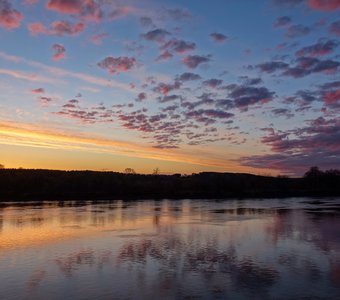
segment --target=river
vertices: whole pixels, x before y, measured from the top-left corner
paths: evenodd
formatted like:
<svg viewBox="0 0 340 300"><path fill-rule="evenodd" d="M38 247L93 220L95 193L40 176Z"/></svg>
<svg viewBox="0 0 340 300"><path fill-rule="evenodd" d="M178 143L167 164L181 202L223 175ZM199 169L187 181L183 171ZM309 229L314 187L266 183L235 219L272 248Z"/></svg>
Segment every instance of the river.
<svg viewBox="0 0 340 300"><path fill-rule="evenodd" d="M262 299L340 299L340 198L290 198L286 199L246 200L187 200L91 202L87 201L12 203L0 203L0 300L32 299L36 300L73 299Z"/></svg>

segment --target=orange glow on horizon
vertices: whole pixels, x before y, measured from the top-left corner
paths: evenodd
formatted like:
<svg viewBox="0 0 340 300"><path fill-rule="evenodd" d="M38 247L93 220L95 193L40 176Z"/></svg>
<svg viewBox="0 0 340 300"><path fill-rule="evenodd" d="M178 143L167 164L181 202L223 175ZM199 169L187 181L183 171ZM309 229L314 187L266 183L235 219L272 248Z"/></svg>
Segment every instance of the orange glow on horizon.
<svg viewBox="0 0 340 300"><path fill-rule="evenodd" d="M3 123L0 123L0 144L15 146L24 146L34 148L41 148L59 150L79 151L90 153L121 155L132 158L150 159L169 162L180 163L217 168L223 171L243 172L249 170L249 168L239 166L237 162L228 161L225 157L225 152L221 154L205 151L197 151L193 154L189 149L158 149L151 146L142 145L131 142L119 141L96 136L86 136L83 134L75 133L71 135L60 131L42 129L38 127L27 124ZM68 169L66 165L64 168Z"/></svg>

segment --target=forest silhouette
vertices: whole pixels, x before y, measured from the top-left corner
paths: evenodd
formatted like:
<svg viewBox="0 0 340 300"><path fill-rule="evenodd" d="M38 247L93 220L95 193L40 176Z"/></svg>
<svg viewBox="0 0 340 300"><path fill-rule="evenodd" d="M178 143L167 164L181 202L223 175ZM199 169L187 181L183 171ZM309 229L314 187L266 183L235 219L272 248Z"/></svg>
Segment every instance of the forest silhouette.
<svg viewBox="0 0 340 300"><path fill-rule="evenodd" d="M340 170L334 170L321 171L318 167L311 167L302 178L291 178L284 176L271 177L240 173L226 173L204 172L183 177L181 174L167 175L154 174L148 175L129 173L86 171L66 171L35 169L0 169L0 201L29 200L78 200L151 199L179 199L188 198L193 199L206 198L210 199L235 198L259 198L282 197L317 196L340 196Z"/></svg>

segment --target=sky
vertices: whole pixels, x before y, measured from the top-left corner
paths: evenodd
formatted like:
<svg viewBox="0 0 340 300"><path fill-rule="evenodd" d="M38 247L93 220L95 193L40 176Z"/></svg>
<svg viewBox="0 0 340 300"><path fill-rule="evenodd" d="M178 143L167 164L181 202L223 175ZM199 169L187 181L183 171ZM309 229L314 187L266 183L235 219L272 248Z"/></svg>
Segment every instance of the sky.
<svg viewBox="0 0 340 300"><path fill-rule="evenodd" d="M300 176L312 166L318 166L322 169L340 168L340 0L240 0L236 1L158 0L0 0L0 164L10 168L33 168L122 171L126 168L132 168L139 173L152 173L156 167L164 174L178 173L187 174L208 171Z"/></svg>

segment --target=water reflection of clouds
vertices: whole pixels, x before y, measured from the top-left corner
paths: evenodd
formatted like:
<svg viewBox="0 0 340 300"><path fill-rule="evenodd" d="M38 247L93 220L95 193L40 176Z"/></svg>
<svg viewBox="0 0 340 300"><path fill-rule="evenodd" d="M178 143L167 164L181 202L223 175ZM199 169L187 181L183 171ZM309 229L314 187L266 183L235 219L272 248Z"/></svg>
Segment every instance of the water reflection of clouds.
<svg viewBox="0 0 340 300"><path fill-rule="evenodd" d="M1 243L3 257L21 249L35 245L48 249L49 257L42 263L45 267L37 270L33 268L24 285L32 290L40 291L48 278L62 278L71 284L94 279L99 271L104 282L92 281L100 289L107 290L107 279L112 281L111 294L114 288L124 298L141 295L155 296L159 298L180 298L191 297L231 299L243 298L270 299L279 291L287 298L329 297L335 295L340 285L340 238L338 234L340 219L335 201L285 204L281 201L267 204L266 199L257 206L249 201L237 201L218 202L198 201L159 201L97 203L81 202L73 206L69 203L49 204L46 209L31 209L27 205L23 211L11 207L3 208L0 216L1 242L10 235L15 236L16 245L7 251ZM32 266L40 265L34 260L43 259L32 256ZM0 268L7 265L0 261ZM9 273L12 269L3 269ZM130 288L128 283L135 283Z"/></svg>

